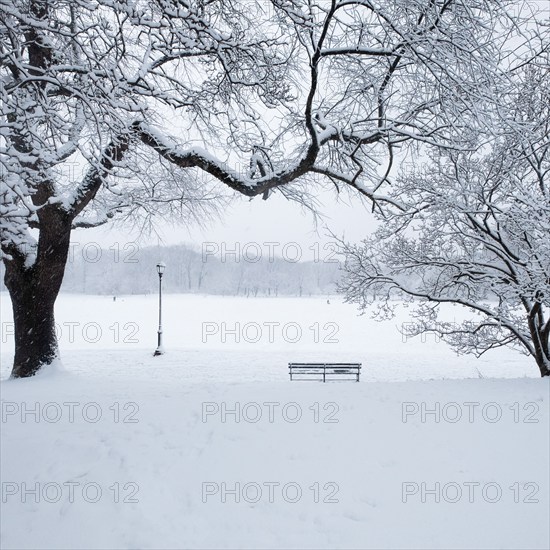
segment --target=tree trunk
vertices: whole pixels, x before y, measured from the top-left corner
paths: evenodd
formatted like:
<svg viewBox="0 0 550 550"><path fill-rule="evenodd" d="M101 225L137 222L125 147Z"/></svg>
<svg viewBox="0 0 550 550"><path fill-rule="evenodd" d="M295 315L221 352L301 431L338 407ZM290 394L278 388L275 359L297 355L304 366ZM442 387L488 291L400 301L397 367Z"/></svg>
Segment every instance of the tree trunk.
<svg viewBox="0 0 550 550"><path fill-rule="evenodd" d="M68 255L71 230L70 220L61 216L49 216L47 229L41 229L37 249L36 261L28 267L25 263L25 255L12 253L12 259L6 261L5 284L9 291L12 303L14 323L15 355L11 378L32 377L43 367L51 364L59 356L57 338L55 330L54 307L62 282Z"/></svg>
<svg viewBox="0 0 550 550"><path fill-rule="evenodd" d="M546 325L544 322L542 305L539 301L529 312L528 319L528 324L534 349L534 357L542 377L550 376L550 354L549 339L550 325Z"/></svg>
<svg viewBox="0 0 550 550"><path fill-rule="evenodd" d="M550 356L546 350L548 349L548 344L546 341L546 347L545 344L540 333L534 336L533 340L535 344L535 358L542 377L550 376Z"/></svg>
<svg viewBox="0 0 550 550"><path fill-rule="evenodd" d="M9 289L12 302L14 321L15 353L12 374L12 378L17 378L33 376L42 366L51 364L58 356L58 345L55 331L54 304L50 297L41 295L37 292L37 285L21 281L18 285L25 288Z"/></svg>
<svg viewBox="0 0 550 550"><path fill-rule="evenodd" d="M546 355L542 353L536 353L535 359L539 368L542 377L550 376L550 361Z"/></svg>

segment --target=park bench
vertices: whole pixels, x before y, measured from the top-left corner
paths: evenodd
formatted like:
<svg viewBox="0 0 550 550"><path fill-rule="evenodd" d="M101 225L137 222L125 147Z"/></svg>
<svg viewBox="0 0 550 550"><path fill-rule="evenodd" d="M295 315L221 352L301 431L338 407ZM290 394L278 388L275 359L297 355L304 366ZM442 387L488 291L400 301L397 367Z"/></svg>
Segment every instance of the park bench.
<svg viewBox="0 0 550 550"><path fill-rule="evenodd" d="M316 380L326 382L327 380L331 381L338 380L352 380L359 382L361 363L289 363L289 368L290 380Z"/></svg>

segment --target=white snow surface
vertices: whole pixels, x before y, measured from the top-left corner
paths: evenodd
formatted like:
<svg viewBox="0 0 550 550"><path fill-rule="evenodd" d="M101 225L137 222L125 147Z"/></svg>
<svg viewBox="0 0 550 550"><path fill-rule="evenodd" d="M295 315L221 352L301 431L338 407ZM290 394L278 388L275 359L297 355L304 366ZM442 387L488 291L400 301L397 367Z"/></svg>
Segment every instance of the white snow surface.
<svg viewBox="0 0 550 550"><path fill-rule="evenodd" d="M2 293L2 383L0 546L4 548L382 548L394 549L450 548L549 548L549 380L540 380L533 362L511 350L499 350L480 359L459 357L432 337L404 342L395 326L407 320L405 308L396 321L376 323L333 297L259 299L173 295L163 297L165 355L156 358L157 297L133 296L108 297L61 295L57 309L63 367L27 380L8 380L13 351L9 297ZM338 361L363 362L361 382L289 382L288 361ZM229 333L224 344L219 334L203 337L204 322L211 331L224 321L229 329L255 321L264 329L258 343L254 325L248 325L247 340L236 343ZM296 344L290 326L284 338L278 327L295 322L303 331ZM317 342L311 326L318 321L320 340L333 338L339 342ZM271 343L264 323L278 323ZM459 309L449 308L449 320L459 316ZM240 487L239 503L230 490ZM439 408L439 416L420 413ZM294 503L297 486L302 496Z"/></svg>

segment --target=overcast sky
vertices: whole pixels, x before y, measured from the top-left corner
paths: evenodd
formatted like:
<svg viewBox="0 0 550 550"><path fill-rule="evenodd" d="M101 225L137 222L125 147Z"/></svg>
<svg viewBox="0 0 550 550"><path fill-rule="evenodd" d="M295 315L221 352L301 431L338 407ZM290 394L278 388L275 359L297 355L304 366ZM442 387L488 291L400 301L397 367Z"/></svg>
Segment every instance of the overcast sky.
<svg viewBox="0 0 550 550"><path fill-rule="evenodd" d="M318 220L317 229L312 214L303 210L299 204L287 200L278 194L273 194L266 202L258 196L252 200L238 196L230 207L215 220L202 229L196 225L174 227L161 220L157 223L162 240L155 235L139 235L138 231L123 230L107 226L100 228L73 231L71 242L78 243L96 242L106 249L116 243L121 244L136 240L140 247L159 244L171 245L183 243L190 243L202 250L202 243L210 242L215 243L221 248L223 242L227 248L234 248L235 243L239 243L242 250L247 243L257 243L265 254L269 254L269 247L262 244L268 242L281 244L271 246L276 255L281 255L284 246L288 243L299 243L302 260L314 259L314 254L318 254L318 259L323 260L330 252L330 247L322 248L333 240L327 234L329 230L350 240L355 241L366 237L374 227L373 217L368 206L363 205L357 196L343 197L339 200L334 192L320 189L318 197L322 205L319 211L325 219ZM288 254L294 254L294 247L286 249Z"/></svg>

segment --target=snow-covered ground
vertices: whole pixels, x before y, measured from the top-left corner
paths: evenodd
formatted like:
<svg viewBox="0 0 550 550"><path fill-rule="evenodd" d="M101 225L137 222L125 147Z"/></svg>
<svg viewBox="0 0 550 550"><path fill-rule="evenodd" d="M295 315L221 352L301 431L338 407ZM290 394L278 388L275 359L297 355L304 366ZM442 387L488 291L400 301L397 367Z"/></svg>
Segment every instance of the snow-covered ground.
<svg viewBox="0 0 550 550"><path fill-rule="evenodd" d="M244 382L286 381L288 361L315 360L352 361L363 362L363 381L393 381L481 377L538 377L538 370L531 359L515 351L497 350L479 359L469 356L459 357L433 334L427 335L424 341L420 338L407 339L399 332L404 323L411 322L406 308L400 307L396 320L376 323L367 315L359 316L354 306L342 303L340 297L272 298L254 298L183 295L165 295L163 305L163 325L166 354L161 360L150 358L157 344L158 304L156 296L119 296L115 302L112 297L64 294L57 300L56 317L63 362L70 371L87 374L115 376L117 372L126 378L127 365L131 365L133 376L143 369L146 378L165 376L168 380L183 379L191 381ZM2 322L2 379L9 375L13 349L11 304L7 293L2 293L0 314ZM448 306L444 320L460 320L464 314L461 308Z"/></svg>
<svg viewBox="0 0 550 550"><path fill-rule="evenodd" d="M57 309L63 369L28 380L8 380L12 352L10 303L6 294L1 294L2 381L1 502L0 547L7 548L549 548L549 380L540 380L530 359L504 349L479 359L457 356L433 337L404 341L398 329L407 319L405 309L394 322L376 323L333 297L256 299L191 296L164 296L165 356L152 357L156 344L156 297L121 297L61 296ZM350 360L363 362L361 383L289 382L286 363L302 360ZM447 318L459 317L460 310L450 307Z"/></svg>

